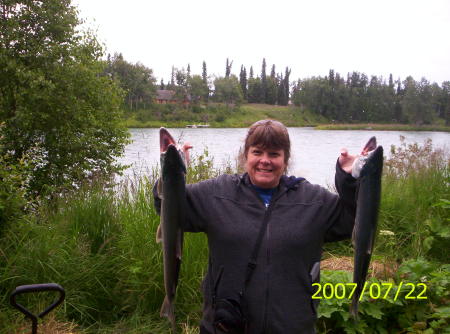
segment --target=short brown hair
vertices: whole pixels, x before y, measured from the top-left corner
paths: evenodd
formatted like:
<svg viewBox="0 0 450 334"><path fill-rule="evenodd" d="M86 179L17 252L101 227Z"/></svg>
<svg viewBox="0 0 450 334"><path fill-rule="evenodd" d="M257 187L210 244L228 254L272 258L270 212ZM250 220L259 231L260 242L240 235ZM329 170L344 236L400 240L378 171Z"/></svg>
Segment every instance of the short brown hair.
<svg viewBox="0 0 450 334"><path fill-rule="evenodd" d="M284 152L284 161L287 167L290 156L290 141L287 129L281 122L274 120L268 119L258 121L251 125L246 136L243 155L244 161L247 159L247 156L250 146L257 146L264 149L274 149L278 150L282 149Z"/></svg>

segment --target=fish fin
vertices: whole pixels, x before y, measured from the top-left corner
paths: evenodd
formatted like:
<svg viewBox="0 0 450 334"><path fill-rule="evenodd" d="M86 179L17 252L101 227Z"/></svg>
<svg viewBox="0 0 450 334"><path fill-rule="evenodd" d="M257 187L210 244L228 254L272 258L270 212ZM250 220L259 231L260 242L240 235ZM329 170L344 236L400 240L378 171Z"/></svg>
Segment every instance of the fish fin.
<svg viewBox="0 0 450 334"><path fill-rule="evenodd" d="M176 324L174 310L174 305L169 299L166 295L161 308L160 313L160 317L164 317L168 318L172 326L172 329L175 334L176 328Z"/></svg>
<svg viewBox="0 0 450 334"><path fill-rule="evenodd" d="M157 186L157 194L160 199L163 199L164 198L163 194L162 183L163 183L161 179L162 178L158 179Z"/></svg>
<svg viewBox="0 0 450 334"><path fill-rule="evenodd" d="M156 236L156 241L157 243L161 243L162 241L162 231L161 224L159 224L157 229Z"/></svg>

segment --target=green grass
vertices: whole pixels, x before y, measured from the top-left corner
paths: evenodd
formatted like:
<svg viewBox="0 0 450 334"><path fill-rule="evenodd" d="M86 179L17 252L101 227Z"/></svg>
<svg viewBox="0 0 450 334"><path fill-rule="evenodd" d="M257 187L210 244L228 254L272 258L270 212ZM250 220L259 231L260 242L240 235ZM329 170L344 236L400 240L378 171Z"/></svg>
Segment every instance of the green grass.
<svg viewBox="0 0 450 334"><path fill-rule="evenodd" d="M108 187L104 182L88 185L48 206L43 206L8 228L0 240L0 333L15 333L29 325L22 315L8 306L9 294L17 285L50 282L60 283L65 289L67 297L63 305L52 314L63 324L73 322L78 325L77 333L169 333L169 321L159 318L159 310L164 296L161 246L154 241L159 219L153 207L152 186L157 177L157 171L149 171L144 175L137 175L115 188ZM448 200L449 166L448 154L434 149L429 142L422 147L414 145L393 148L393 157L385 162L379 229L392 231L393 235L379 235L376 241L375 257L402 261L423 257L435 263L448 263L449 236L446 232L449 220ZM176 302L176 312L178 323L184 333L197 333L201 312L201 300L200 286L207 264L207 243L204 235L188 233L185 237L182 267ZM194 158L188 173L188 183L209 178L234 169L216 170L206 154ZM52 296L29 296L19 301L25 305L41 309L52 300ZM336 254L352 255L350 241L327 246L327 251Z"/></svg>
<svg viewBox="0 0 450 334"><path fill-rule="evenodd" d="M163 110L158 113L147 111L139 111L134 114L128 114L128 116L124 121L125 126L132 128L155 128L163 126L168 127L185 127L190 124L208 124L212 127L221 128L232 128L247 127L259 120L269 118L278 120L282 122L287 126L314 126L317 124L326 122L327 120L317 115L294 106L281 106L262 104L244 104L238 107L215 103L211 103L206 107L198 108L196 113L185 109Z"/></svg>
<svg viewBox="0 0 450 334"><path fill-rule="evenodd" d="M376 130L399 131L437 131L450 132L450 126L445 126L442 122L434 124L417 126L412 124L377 124L373 123L351 124L329 124L330 120L308 110L292 105L286 106L282 106L263 104L251 104L247 103L236 107L218 103L210 103L206 106L197 106L190 108L182 107L175 105L158 105L154 106L155 110L139 110L136 112L128 113L122 124L129 128L158 128L162 126L174 128L183 128L191 124L208 124L214 128L237 128L248 127L256 121L269 118L278 120L290 127L298 127L313 126L317 129L322 130Z"/></svg>
<svg viewBox="0 0 450 334"><path fill-rule="evenodd" d="M299 107L291 106L279 106L263 104L245 104L240 107L241 112L234 114L229 118L224 121L221 125L224 127L247 127L261 119L275 119L281 121L287 126L291 127L300 126L313 126L326 120L307 111L302 111Z"/></svg>

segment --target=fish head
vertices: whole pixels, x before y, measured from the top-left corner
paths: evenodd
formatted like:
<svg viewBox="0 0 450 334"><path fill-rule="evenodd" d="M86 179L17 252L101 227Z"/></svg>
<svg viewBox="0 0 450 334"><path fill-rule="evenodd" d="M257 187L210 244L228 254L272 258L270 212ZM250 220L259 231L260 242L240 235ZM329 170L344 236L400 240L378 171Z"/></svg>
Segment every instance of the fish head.
<svg viewBox="0 0 450 334"><path fill-rule="evenodd" d="M159 145L160 157L161 169L164 170L164 165L167 164L166 157L168 153L170 147L172 146L170 155L175 155L174 149L178 152L178 156L182 159L182 164L175 164L175 166L179 165L183 166L182 170L186 173L186 167L189 163L189 150L193 147L189 143L185 143L180 149L168 130L163 127L159 129ZM167 160L170 160L169 164L173 166L173 162L179 159L172 156Z"/></svg>
<svg viewBox="0 0 450 334"><path fill-rule="evenodd" d="M161 127L160 130L160 153L162 153L166 152L170 144L171 145L175 145L176 147L176 142L174 139L167 130L163 127Z"/></svg>
<svg viewBox="0 0 450 334"><path fill-rule="evenodd" d="M362 171L364 167L368 162L376 151L379 146L377 148L377 144L376 137L374 136L369 139L369 140L364 147L360 155L356 158L354 162L353 161L352 171L351 173L353 177L358 178L362 175Z"/></svg>
<svg viewBox="0 0 450 334"><path fill-rule="evenodd" d="M372 137L371 137L364 147L363 150L363 152L369 153L369 152L373 151L377 148L377 144L376 137L374 136Z"/></svg>
<svg viewBox="0 0 450 334"><path fill-rule="evenodd" d="M377 173L381 174L382 170L383 160L383 148L382 146L378 146L373 151L369 152L368 156L361 170L360 175L362 177L366 176L365 175Z"/></svg>

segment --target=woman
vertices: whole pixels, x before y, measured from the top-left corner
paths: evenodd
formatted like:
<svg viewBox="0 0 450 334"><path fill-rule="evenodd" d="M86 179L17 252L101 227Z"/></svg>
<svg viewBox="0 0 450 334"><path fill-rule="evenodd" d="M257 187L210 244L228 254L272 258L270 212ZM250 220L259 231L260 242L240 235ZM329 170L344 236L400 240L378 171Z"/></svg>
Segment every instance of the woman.
<svg viewBox="0 0 450 334"><path fill-rule="evenodd" d="M187 186L188 215L185 230L191 232L205 232L208 238L209 252L209 263L208 272L203 282L204 303L200 334L225 333L276 334L313 333L317 307L311 297L313 292L312 283L319 281L321 251L324 242L337 241L350 237L354 223L355 207L355 179L349 174L354 158L343 150L336 166L336 186L339 196L317 185L313 185L302 178L289 177L285 175L290 155L290 142L288 132L284 125L274 120L263 120L255 123L249 128L244 147L245 173L241 175L226 175Z"/></svg>

